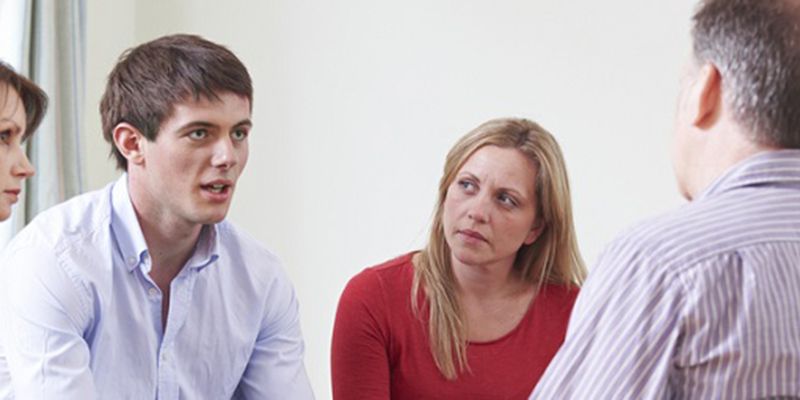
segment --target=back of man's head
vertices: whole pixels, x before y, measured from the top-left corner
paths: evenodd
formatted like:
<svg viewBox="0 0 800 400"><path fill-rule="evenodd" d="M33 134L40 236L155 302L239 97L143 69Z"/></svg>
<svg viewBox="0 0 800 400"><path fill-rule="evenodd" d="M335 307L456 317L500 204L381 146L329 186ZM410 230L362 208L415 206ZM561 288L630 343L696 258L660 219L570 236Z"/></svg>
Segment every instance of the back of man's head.
<svg viewBox="0 0 800 400"><path fill-rule="evenodd" d="M782 148L800 148L800 69L800 2L793 0L702 0L693 20L694 24L692 31L695 56L699 63L710 62L718 68L722 77L724 100L736 121L750 136L751 140L761 145Z"/></svg>
<svg viewBox="0 0 800 400"><path fill-rule="evenodd" d="M194 35L178 34L159 38L128 50L121 57L109 76L105 92L100 104L100 110L104 137L111 145L111 154L115 156L119 168L127 171L127 161L114 145L113 130L120 123L125 122L134 126L150 141L155 140L162 122L170 116L176 103L203 98L216 101L221 93L232 93L247 98L252 106L253 89L248 71L239 59L227 48Z"/></svg>

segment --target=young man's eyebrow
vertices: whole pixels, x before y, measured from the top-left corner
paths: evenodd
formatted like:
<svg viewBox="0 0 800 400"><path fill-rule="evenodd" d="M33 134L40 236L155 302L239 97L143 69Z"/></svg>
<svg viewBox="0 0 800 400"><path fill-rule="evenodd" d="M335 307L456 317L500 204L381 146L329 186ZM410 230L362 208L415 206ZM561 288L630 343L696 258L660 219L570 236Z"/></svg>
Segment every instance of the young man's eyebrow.
<svg viewBox="0 0 800 400"><path fill-rule="evenodd" d="M179 127L178 130L182 131L191 128L212 128L216 126L216 125L206 121L191 121Z"/></svg>
<svg viewBox="0 0 800 400"><path fill-rule="evenodd" d="M215 128L219 125L206 121L199 120L201 121L192 121L185 124L181 126L178 130L182 131L191 128ZM249 119L245 119L235 124L233 127L252 126L252 121Z"/></svg>
<svg viewBox="0 0 800 400"><path fill-rule="evenodd" d="M251 127L253 124L251 120L250 119L247 119L243 120L234 125L234 127L240 127L244 126Z"/></svg>

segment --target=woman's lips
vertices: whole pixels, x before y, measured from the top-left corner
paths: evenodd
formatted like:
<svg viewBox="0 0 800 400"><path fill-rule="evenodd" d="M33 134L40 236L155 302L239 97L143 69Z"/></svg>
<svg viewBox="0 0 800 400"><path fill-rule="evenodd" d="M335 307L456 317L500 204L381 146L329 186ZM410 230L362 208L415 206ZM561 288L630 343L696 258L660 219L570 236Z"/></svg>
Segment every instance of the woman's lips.
<svg viewBox="0 0 800 400"><path fill-rule="evenodd" d="M8 189L10 190L5 190L3 193L7 195L11 198L11 202L12 204L17 202L19 194L21 193L21 189Z"/></svg>
<svg viewBox="0 0 800 400"><path fill-rule="evenodd" d="M481 241L485 242L487 241L485 237L480 233L476 231L472 230L466 229L464 230L459 230L458 233L472 239Z"/></svg>

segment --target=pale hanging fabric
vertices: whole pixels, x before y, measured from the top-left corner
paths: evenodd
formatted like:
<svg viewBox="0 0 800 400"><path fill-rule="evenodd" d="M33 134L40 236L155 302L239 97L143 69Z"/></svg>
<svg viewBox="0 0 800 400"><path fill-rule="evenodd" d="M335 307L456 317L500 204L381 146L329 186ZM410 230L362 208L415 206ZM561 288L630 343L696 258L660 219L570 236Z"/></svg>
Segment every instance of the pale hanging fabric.
<svg viewBox="0 0 800 400"><path fill-rule="evenodd" d="M26 181L21 200L12 212L12 217L0 224L0 251L9 239L40 212L83 191L84 174L82 170L80 134L84 84L85 0L0 0L0 54L0 58L37 83L50 96L49 109L37 132L28 140L28 155L36 170L36 175Z"/></svg>

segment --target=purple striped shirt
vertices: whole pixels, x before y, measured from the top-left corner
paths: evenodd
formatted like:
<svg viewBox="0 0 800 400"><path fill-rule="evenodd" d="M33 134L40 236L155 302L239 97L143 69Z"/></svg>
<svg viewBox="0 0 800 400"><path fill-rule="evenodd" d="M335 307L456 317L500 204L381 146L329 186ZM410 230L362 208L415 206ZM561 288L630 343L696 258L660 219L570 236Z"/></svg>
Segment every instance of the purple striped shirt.
<svg viewBox="0 0 800 400"><path fill-rule="evenodd" d="M800 396L800 150L783 150L758 154L732 167L692 202L672 212L632 228L608 246L593 269L575 304L565 342L532 394L530 399L651 399L670 398L693 399L749 399Z"/></svg>

